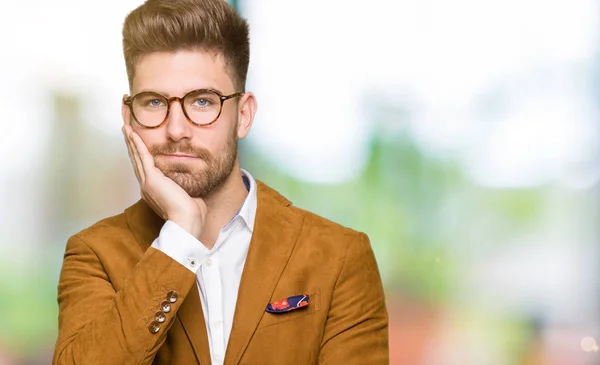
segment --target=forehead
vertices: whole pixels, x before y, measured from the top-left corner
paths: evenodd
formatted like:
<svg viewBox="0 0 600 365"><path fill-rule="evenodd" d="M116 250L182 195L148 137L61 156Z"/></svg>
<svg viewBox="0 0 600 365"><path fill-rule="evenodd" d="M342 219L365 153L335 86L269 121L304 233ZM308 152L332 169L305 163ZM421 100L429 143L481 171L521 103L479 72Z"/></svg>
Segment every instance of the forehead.
<svg viewBox="0 0 600 365"><path fill-rule="evenodd" d="M191 90L203 88L214 88L226 94L235 92L232 80L227 70L224 59L221 54L197 50L193 51L183 50L175 52L154 52L142 56L136 66L132 87L132 93L135 94L144 91L156 91L168 96L179 96Z"/></svg>

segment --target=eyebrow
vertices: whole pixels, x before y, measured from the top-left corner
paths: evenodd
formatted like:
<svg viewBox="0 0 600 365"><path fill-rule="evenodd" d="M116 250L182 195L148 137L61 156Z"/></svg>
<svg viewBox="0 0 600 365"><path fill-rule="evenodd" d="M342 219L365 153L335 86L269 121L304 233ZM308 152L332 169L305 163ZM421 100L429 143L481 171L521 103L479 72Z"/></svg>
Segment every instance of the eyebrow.
<svg viewBox="0 0 600 365"><path fill-rule="evenodd" d="M186 95L188 93L192 91L199 90L208 90L215 91L219 93L224 94L222 91L217 88L212 86L213 85L206 85L208 86L199 87L187 90L181 95L180 96ZM171 96L169 93L157 90L147 89L143 89L133 94L138 94L146 92L158 93L167 97L170 98Z"/></svg>

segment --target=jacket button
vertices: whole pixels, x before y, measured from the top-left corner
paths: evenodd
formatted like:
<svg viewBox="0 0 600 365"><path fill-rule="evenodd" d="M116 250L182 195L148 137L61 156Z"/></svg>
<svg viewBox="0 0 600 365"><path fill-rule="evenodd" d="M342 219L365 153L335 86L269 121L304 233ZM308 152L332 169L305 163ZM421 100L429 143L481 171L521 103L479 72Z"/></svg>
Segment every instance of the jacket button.
<svg viewBox="0 0 600 365"><path fill-rule="evenodd" d="M152 321L148 327L149 332L150 330L150 333L155 334L160 331L160 324L155 321Z"/></svg>
<svg viewBox="0 0 600 365"><path fill-rule="evenodd" d="M170 302L165 300L161 304L161 308L162 312L167 313L171 311L171 304Z"/></svg>
<svg viewBox="0 0 600 365"><path fill-rule="evenodd" d="M171 291L167 294L167 298L171 303L175 303L178 299L178 293L175 291Z"/></svg>
<svg viewBox="0 0 600 365"><path fill-rule="evenodd" d="M161 311L157 311L155 315L155 321L159 323L162 323L166 321L166 317L164 313Z"/></svg>

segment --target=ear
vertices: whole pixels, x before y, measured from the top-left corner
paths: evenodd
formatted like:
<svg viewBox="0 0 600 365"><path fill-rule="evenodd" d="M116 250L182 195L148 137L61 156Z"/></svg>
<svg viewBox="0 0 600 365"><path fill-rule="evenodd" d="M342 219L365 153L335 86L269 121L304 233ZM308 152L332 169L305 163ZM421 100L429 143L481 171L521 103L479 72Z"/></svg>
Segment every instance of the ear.
<svg viewBox="0 0 600 365"><path fill-rule="evenodd" d="M252 92L246 92L240 99L238 103L238 128L237 135L239 139L243 139L249 134L257 108L257 104L255 96Z"/></svg>

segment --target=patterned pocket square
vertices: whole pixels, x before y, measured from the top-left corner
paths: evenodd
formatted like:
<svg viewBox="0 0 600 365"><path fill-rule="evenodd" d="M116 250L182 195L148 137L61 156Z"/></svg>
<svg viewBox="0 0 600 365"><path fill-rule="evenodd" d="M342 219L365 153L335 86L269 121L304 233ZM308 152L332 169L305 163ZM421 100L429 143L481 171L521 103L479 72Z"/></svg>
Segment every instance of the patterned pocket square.
<svg viewBox="0 0 600 365"><path fill-rule="evenodd" d="M266 308L266 311L270 313L283 313L291 311L300 308L308 306L309 302L309 294L303 294L305 295L292 296L282 300L275 302L269 303Z"/></svg>

